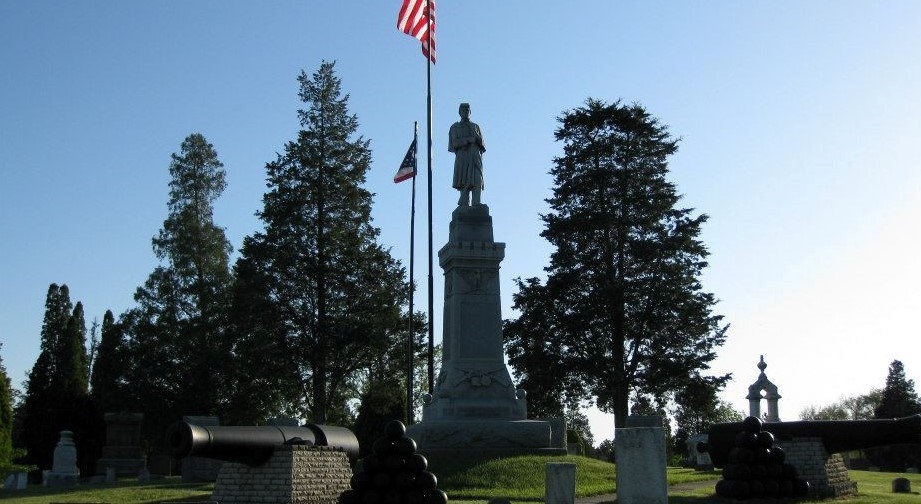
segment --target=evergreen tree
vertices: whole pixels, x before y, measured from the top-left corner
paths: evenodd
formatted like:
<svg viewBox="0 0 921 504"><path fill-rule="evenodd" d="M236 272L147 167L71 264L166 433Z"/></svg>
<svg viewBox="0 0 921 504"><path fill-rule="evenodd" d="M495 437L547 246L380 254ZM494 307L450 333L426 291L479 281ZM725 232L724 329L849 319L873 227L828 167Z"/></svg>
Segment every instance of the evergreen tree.
<svg viewBox="0 0 921 504"><path fill-rule="evenodd" d="M112 310L106 310L101 327L100 339L92 371L91 382L91 395L102 412L116 412L124 409L124 386L123 382L126 371L124 339L120 327L116 324Z"/></svg>
<svg viewBox="0 0 921 504"><path fill-rule="evenodd" d="M895 359L890 365L880 403L875 409L874 418L900 418L911 415L921 413L921 403L914 387L914 381L906 378L903 362Z"/></svg>
<svg viewBox="0 0 921 504"><path fill-rule="evenodd" d="M921 402L914 388L914 381L906 377L903 363L897 359L890 364L886 382L879 405L874 409L874 417L880 419L900 418L921 413ZM902 472L908 467L917 467L921 462L921 445L915 444L903 444L874 448L866 451L868 457L874 464L887 470Z"/></svg>
<svg viewBox="0 0 921 504"><path fill-rule="evenodd" d="M225 173L213 147L202 135L196 133L188 136L182 143L180 153L171 155L168 214L159 233L152 241L154 253L161 262L135 294L136 307L123 315L123 323L131 360L126 382L130 384L131 408L145 412L145 429L148 438L158 438L169 424L187 414L221 414L227 390L225 380L230 370L232 342L225 326L231 280L229 265L230 246L223 229L213 222L213 203L226 187Z"/></svg>
<svg viewBox="0 0 921 504"><path fill-rule="evenodd" d="M53 388L53 383L56 379L58 369L56 359L60 355L59 342L65 338L67 327L73 308L70 299L69 290L66 285L59 286L53 283L49 287L46 297L45 312L41 332L40 353L29 374L24 387L26 391L22 407L23 414L22 437L27 453L26 461L41 468L51 468L53 450L58 438L58 397Z"/></svg>
<svg viewBox="0 0 921 504"><path fill-rule="evenodd" d="M235 399L240 404L281 409L310 418L315 423L333 422L341 412L341 402L353 372L368 368L373 357L387 351L394 335L403 333L401 308L407 297L403 269L377 241L380 231L371 225L371 194L363 186L371 158L368 141L356 136L358 119L347 110L348 95L343 96L333 63L324 62L311 77L302 72L298 79L304 108L298 112L302 128L295 141L287 142L284 152L266 166L268 191L263 197L264 208L257 214L266 223L265 231L246 238L235 271L237 279L234 309L236 327L244 339L236 353L249 361L241 363L240 382Z"/></svg>
<svg viewBox="0 0 921 504"><path fill-rule="evenodd" d="M54 360L56 369L51 381L52 390L62 398L74 398L85 396L88 391L88 386L86 340L86 330L84 310L82 303L78 302L67 322L63 336L59 339Z"/></svg>
<svg viewBox="0 0 921 504"><path fill-rule="evenodd" d="M566 402L578 402L584 386L578 376L566 369L566 364L561 358L557 342L546 336L554 332L555 320L547 315L553 311L554 299L545 293L547 288L536 278L524 280L517 278L518 293L513 294L513 309L521 313L517 319L504 321L503 334L506 340L506 351L519 387L527 391L528 413L533 418L563 417Z"/></svg>
<svg viewBox="0 0 921 504"><path fill-rule="evenodd" d="M552 197L547 200L552 212L542 216L545 228L541 235L555 247L543 286L536 278L524 281L515 303L529 321L547 317L540 325L507 326L514 329L506 335L509 356L527 355L529 342L538 341L557 352L554 367L569 376L567 383L582 384L576 392L593 397L602 410L614 412L616 424L623 426L632 392L664 398L681 389L695 373L706 369L726 337L720 316L712 314L715 296L702 291L699 279L708 252L698 236L707 217L676 206L680 198L674 185L666 179L668 157L677 151L677 140L640 105L607 104L590 98L583 107L563 113L555 136L563 145L563 155L555 159L551 173L556 181ZM546 371L547 363L538 359L539 366L517 370L532 377Z"/></svg>
<svg viewBox="0 0 921 504"><path fill-rule="evenodd" d="M0 472L11 464L13 453L12 435L13 427L12 388L8 373L0 356ZM2 343L0 343L0 349L2 349Z"/></svg>

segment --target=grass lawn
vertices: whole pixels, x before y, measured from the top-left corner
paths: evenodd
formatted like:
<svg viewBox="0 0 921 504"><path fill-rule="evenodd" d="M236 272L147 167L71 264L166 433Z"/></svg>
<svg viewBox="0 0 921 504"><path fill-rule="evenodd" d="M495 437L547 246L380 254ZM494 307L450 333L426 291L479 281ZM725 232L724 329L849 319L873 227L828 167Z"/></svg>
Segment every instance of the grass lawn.
<svg viewBox="0 0 921 504"><path fill-rule="evenodd" d="M0 490L0 501L6 504L96 503L119 504L136 504L199 501L210 499L213 483L183 484L181 478L177 476L140 484L134 479L121 479L116 485L102 484L84 484L74 488L48 488L32 484L25 490Z"/></svg>
<svg viewBox="0 0 921 504"><path fill-rule="evenodd" d="M824 502L840 502L848 504L921 504L921 496L919 492L921 488L921 474L909 474L857 471L849 471L850 478L858 484L858 495L847 499L831 500ZM742 502L754 504L765 504L772 503L779 504L795 502L823 502L821 501L798 501L791 499L751 499L744 501L735 501L727 499L718 498L713 495L713 486L708 486L691 490L669 492L669 504L728 504L738 502ZM913 494L891 494L891 481L898 477L904 477L910 480Z"/></svg>
<svg viewBox="0 0 921 504"><path fill-rule="evenodd" d="M550 460L577 463L577 493L579 497L608 494L614 492L614 465L588 458L567 456L563 457L524 457L482 464L467 471L459 471L439 477L439 487L445 490L454 504L482 504L492 497L510 497L513 502L541 502L543 497L544 464ZM148 483L139 483L133 480L122 480L116 485L86 484L74 489L51 489L35 486L23 491L0 490L0 500L5 504L97 503L118 504L143 504L202 501L209 500L212 484L182 484L178 476ZM921 475L851 471L851 478L858 483L859 496L842 501L848 504L921 504ZM675 504L731 504L737 501L718 498L713 495L713 484L695 485L682 485L690 482L714 480L719 476L715 473L704 473L682 468L668 468L669 502ZM897 477L906 477L910 480L914 494L891 494L891 480ZM743 502L755 504L782 504L796 501L779 499L761 500L752 499Z"/></svg>

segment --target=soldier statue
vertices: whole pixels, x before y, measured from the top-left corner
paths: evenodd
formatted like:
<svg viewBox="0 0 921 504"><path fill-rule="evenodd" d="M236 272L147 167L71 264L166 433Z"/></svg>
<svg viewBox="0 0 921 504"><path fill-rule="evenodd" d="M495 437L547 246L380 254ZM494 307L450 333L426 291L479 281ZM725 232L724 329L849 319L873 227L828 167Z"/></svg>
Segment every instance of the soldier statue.
<svg viewBox="0 0 921 504"><path fill-rule="evenodd" d="M484 181L482 161L482 154L485 150L483 139L479 126L469 120L470 108L469 103L460 103L459 110L461 120L453 124L449 131L449 145L448 150L456 155L454 168L453 187L461 191L458 206L481 205L480 198L481 192L484 188Z"/></svg>

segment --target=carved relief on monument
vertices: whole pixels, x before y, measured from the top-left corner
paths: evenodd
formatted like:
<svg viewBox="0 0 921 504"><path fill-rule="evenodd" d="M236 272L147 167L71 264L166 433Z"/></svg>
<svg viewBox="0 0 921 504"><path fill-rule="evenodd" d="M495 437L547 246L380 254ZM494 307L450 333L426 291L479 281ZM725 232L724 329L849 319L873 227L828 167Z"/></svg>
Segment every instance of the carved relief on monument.
<svg viewBox="0 0 921 504"><path fill-rule="evenodd" d="M498 272L493 270L485 270L477 268L465 268L463 269L458 269L458 276L461 281L457 287L457 294L475 294L484 295L497 293L495 288L498 277Z"/></svg>

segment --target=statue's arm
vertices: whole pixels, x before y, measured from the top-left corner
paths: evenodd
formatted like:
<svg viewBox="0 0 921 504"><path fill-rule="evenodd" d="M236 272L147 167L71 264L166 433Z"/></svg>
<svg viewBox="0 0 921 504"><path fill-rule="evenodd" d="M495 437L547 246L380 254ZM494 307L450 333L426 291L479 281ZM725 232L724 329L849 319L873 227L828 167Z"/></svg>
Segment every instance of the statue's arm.
<svg viewBox="0 0 921 504"><path fill-rule="evenodd" d="M463 146L459 144L459 140L457 137L457 128L453 124L449 130L449 142L448 151L454 153L458 147Z"/></svg>
<svg viewBox="0 0 921 504"><path fill-rule="evenodd" d="M485 152L486 150L484 142L480 128L476 125L475 130L475 137L473 143L478 146L481 152Z"/></svg>

